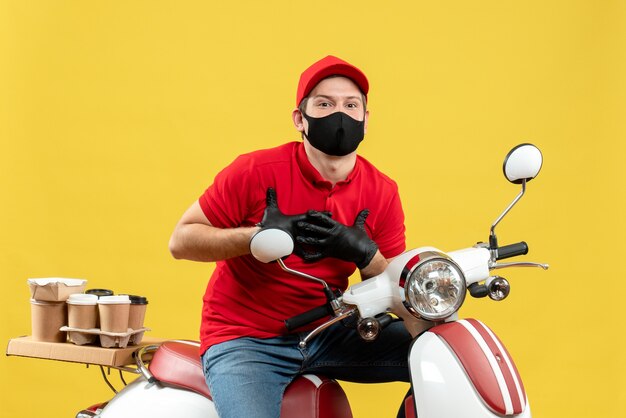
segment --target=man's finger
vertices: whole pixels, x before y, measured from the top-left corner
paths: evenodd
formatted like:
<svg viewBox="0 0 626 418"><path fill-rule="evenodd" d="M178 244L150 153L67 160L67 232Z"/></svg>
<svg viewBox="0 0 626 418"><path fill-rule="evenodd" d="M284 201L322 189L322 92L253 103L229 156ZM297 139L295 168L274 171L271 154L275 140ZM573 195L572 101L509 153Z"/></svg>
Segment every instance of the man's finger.
<svg viewBox="0 0 626 418"><path fill-rule="evenodd" d="M305 221L299 221L297 224L298 229L308 232L310 232L321 235L325 235L329 234L329 229L323 226L318 225Z"/></svg>
<svg viewBox="0 0 626 418"><path fill-rule="evenodd" d="M324 245L326 241L323 239L316 238L312 237L306 237L298 236L297 238L296 236L296 241L301 244L316 246Z"/></svg>
<svg viewBox="0 0 626 418"><path fill-rule="evenodd" d="M360 211L356 218L354 223L353 226L363 229L364 229L365 221L369 214L369 210L367 209L363 209L365 210Z"/></svg>
<svg viewBox="0 0 626 418"><path fill-rule="evenodd" d="M325 225L332 228L337 222L330 217L330 212L321 212L313 210L309 210L307 213L307 217L318 225Z"/></svg>
<svg viewBox="0 0 626 418"><path fill-rule="evenodd" d="M303 258L305 262L313 262L318 261L323 258L323 254L320 252L310 253L312 252L307 252L303 255L302 259Z"/></svg>
<svg viewBox="0 0 626 418"><path fill-rule="evenodd" d="M297 215L291 215L292 221L293 222L295 223L302 222L306 221L307 217L307 215L305 214L301 214Z"/></svg>
<svg viewBox="0 0 626 418"><path fill-rule="evenodd" d="M269 207L277 208L278 207L277 202L277 198L276 193L274 189L270 187L269 186L266 192L266 206Z"/></svg>

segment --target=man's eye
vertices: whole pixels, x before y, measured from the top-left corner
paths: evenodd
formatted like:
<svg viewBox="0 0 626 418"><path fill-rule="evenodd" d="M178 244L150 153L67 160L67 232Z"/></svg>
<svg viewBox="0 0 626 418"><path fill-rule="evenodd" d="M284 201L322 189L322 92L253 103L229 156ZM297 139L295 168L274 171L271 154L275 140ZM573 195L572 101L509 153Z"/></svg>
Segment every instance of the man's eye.
<svg viewBox="0 0 626 418"><path fill-rule="evenodd" d="M331 105L330 103L326 102L322 102L321 104L320 102L318 106L321 107L330 107Z"/></svg>

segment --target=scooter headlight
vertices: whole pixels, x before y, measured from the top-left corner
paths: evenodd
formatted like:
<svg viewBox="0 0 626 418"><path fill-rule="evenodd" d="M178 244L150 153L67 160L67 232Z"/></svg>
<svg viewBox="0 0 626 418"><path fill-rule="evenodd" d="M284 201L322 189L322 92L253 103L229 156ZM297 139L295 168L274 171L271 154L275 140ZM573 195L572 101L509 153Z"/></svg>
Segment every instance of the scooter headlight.
<svg viewBox="0 0 626 418"><path fill-rule="evenodd" d="M451 258L444 254L432 251L428 251L418 255L408 262L404 269L400 283L404 287L406 306L414 316L431 321L442 320L454 314L460 307L464 300L466 292L466 285L465 278L460 268Z"/></svg>

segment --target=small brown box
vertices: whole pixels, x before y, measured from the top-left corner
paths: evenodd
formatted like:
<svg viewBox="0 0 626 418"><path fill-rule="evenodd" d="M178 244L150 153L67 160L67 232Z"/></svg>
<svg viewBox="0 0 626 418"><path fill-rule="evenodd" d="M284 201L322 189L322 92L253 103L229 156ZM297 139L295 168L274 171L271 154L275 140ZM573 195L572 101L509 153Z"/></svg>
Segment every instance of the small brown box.
<svg viewBox="0 0 626 418"><path fill-rule="evenodd" d="M59 302L66 301L71 294L83 292L86 286L87 281L82 279L56 278L40 278L36 279L28 279L28 283L30 290L31 299L42 301Z"/></svg>

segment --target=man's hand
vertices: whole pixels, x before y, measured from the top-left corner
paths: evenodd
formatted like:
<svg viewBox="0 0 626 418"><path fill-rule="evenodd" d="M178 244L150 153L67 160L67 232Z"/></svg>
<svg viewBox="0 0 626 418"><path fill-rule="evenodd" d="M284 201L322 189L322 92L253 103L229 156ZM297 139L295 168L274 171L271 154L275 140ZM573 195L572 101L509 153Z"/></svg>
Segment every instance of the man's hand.
<svg viewBox="0 0 626 418"><path fill-rule="evenodd" d="M276 191L271 187L266 190L266 208L262 220L258 225L263 229L270 229L274 228L282 230L290 234L294 242L294 253L302 257L303 253L301 247L296 240L297 233L296 230L298 222L306 219L307 214L291 215L286 215L282 213L278 207L277 200Z"/></svg>
<svg viewBox="0 0 626 418"><path fill-rule="evenodd" d="M262 219L258 226L262 227L262 229L271 229L273 228L280 229L290 234L295 242L296 232L296 228L297 222L306 219L306 214L294 215L286 215L282 213L278 207L277 200L276 191L271 187L266 190L266 208Z"/></svg>
<svg viewBox="0 0 626 418"><path fill-rule="evenodd" d="M326 257L332 257L355 263L360 270L367 267L378 250L376 243L370 239L365 230L364 225L370 210L365 209L358 213L353 225L349 227L334 220L326 213L315 211L308 211L306 219L298 222L298 233L296 239L298 243L308 247L303 252L302 258L306 261L314 262Z"/></svg>

